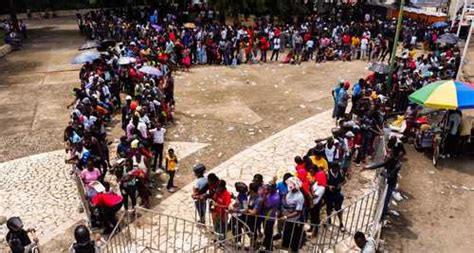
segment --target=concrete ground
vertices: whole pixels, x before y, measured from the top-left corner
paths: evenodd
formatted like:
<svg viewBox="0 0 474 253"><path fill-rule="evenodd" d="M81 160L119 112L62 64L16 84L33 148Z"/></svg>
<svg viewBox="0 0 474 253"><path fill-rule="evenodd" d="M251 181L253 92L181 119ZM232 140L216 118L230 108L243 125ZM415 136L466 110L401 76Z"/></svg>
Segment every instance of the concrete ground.
<svg viewBox="0 0 474 253"><path fill-rule="evenodd" d="M241 152L252 153L248 148L258 143L266 143L277 133L315 115L325 115L332 105L330 90L339 79L346 79L353 83L366 72L366 62L353 62L305 63L300 66L282 65L277 63L240 66L236 68L212 67L195 67L188 73L176 73L176 124L169 127L167 141L179 146L180 168L176 184L180 187L186 187L193 177L189 169L194 163L203 162L210 168L221 168L225 162ZM62 147L62 131L68 120L69 112L65 107L72 99L71 88L78 84L78 66L70 65L69 60L78 53L77 49L85 40L79 36L73 17L36 21L29 24L32 38L21 51L14 52L0 60L0 110L0 162L0 170L7 182L0 185L0 196L24 196L25 201L8 202L8 208L1 206L0 215L25 212L28 198L37 198L41 204L31 206L32 211L53 209L60 204L62 195L58 194L59 200L52 200L48 192L55 188L73 194L74 188L67 188L59 154ZM469 243L461 246L461 238L472 238L470 211L474 200L469 192L460 190L461 184L470 185L469 168L473 161L463 161L459 164L447 163L444 170L432 173L427 159L415 153L410 153L402 181L402 189L415 196L401 205L401 210L408 223L386 230L388 248L402 252L410 252L420 249L431 252L445 252L448 247L465 251L474 248ZM62 227L63 234L56 235L44 245L45 252L63 252L71 241L71 231ZM22 166L22 170L52 177L48 182L31 175L31 181L49 185L34 191L22 185L24 174L15 172L16 166ZM318 131L319 126L326 131L334 124L328 117L314 123L314 131ZM74 220L73 216L65 212L61 214L51 214L53 224L65 215ZM28 224L49 224L33 217L24 221ZM297 141L305 144L304 149L312 143L312 135ZM459 187L450 191L438 189L446 183ZM291 149L285 156L285 161L300 153ZM41 161L32 161L29 155L40 154ZM121 133L116 127L112 132L112 138L117 138ZM456 207L454 216L449 214L448 207ZM72 200L65 209L70 210L76 204ZM173 203L166 192L164 203ZM292 133L288 139L299 138L297 133ZM246 179L254 170L245 170ZM258 155L273 155L271 150ZM359 190L356 183L350 190ZM6 162L21 157L25 159ZM53 173L44 173L49 168ZM446 238L453 242L445 243ZM397 247L402 244L408 247ZM43 231L46 235L51 231Z"/></svg>

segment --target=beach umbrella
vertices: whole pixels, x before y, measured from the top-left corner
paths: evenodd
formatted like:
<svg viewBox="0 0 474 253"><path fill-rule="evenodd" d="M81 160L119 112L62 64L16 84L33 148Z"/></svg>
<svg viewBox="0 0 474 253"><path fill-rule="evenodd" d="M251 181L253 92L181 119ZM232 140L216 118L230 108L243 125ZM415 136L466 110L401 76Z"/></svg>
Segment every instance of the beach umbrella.
<svg viewBox="0 0 474 253"><path fill-rule="evenodd" d="M440 80L442 81L433 82L414 92L409 97L409 99L414 102L425 107L439 109L467 109L474 108L474 84L470 83L452 80Z"/></svg>
<svg viewBox="0 0 474 253"><path fill-rule="evenodd" d="M139 71L146 74L156 76L162 76L162 72L157 68L150 66L144 66L137 70Z"/></svg>
<svg viewBox="0 0 474 253"><path fill-rule="evenodd" d="M459 40L458 36L452 33L445 33L438 38L436 42L439 43L452 44L456 44L460 41Z"/></svg>
<svg viewBox="0 0 474 253"><path fill-rule="evenodd" d="M161 32L163 30L162 26L155 24L150 25L158 32Z"/></svg>
<svg viewBox="0 0 474 253"><path fill-rule="evenodd" d="M95 60L100 58L100 54L98 52L94 52L89 51L85 52L84 52L77 56L72 59L71 63L74 64L82 64L87 62L91 62Z"/></svg>
<svg viewBox="0 0 474 253"><path fill-rule="evenodd" d="M435 28L444 28L448 26L448 23L447 23L443 21L439 21L434 23L433 23L432 27Z"/></svg>
<svg viewBox="0 0 474 253"><path fill-rule="evenodd" d="M127 65L133 63L137 62L136 61L136 59L132 57L121 57L120 59L119 57L118 64L121 65Z"/></svg>
<svg viewBox="0 0 474 253"><path fill-rule="evenodd" d="M184 28L193 29L197 28L195 27L197 26L193 23L185 23L184 26Z"/></svg>
<svg viewBox="0 0 474 253"><path fill-rule="evenodd" d="M80 46L78 50L83 51L81 50L86 50L94 48L97 48L99 46L97 42L95 41L87 41L87 42Z"/></svg>
<svg viewBox="0 0 474 253"><path fill-rule="evenodd" d="M369 68L369 70L379 74L388 74L389 72L389 65L388 65L384 63L376 62L378 63L373 63Z"/></svg>

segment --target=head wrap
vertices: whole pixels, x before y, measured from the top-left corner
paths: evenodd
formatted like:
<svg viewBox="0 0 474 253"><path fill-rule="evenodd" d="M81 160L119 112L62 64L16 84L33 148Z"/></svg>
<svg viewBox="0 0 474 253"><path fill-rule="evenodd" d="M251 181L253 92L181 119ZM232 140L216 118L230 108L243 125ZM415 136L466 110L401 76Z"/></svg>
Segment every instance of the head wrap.
<svg viewBox="0 0 474 253"><path fill-rule="evenodd" d="M300 179L296 177L293 177L295 176L289 178L285 181L288 186L290 183L294 184L296 189L299 190L300 190L300 189L302 185L302 183Z"/></svg>

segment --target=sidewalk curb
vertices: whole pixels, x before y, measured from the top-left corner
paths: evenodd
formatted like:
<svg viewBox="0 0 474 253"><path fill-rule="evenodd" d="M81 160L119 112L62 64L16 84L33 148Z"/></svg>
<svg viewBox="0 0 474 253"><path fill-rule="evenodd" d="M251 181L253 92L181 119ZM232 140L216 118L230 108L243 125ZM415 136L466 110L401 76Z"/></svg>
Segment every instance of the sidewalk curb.
<svg viewBox="0 0 474 253"><path fill-rule="evenodd" d="M0 46L0 58L1 58L8 54L12 51L12 49L11 45L8 44L4 44L6 45Z"/></svg>

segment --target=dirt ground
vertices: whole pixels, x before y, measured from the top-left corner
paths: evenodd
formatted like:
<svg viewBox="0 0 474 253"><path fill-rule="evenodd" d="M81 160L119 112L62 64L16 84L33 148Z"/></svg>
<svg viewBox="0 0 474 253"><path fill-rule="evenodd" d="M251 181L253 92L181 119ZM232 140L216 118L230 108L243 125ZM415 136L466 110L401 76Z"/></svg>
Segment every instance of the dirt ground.
<svg viewBox="0 0 474 253"><path fill-rule="evenodd" d="M387 252L474 252L474 243L471 239L474 235L473 227L474 221L472 214L474 206L474 161L472 157L456 158L444 161L438 169L434 167L428 154L419 153L409 146L408 151L408 159L403 165L400 186L403 193L408 196L408 200L402 202L397 206L393 208L402 214L398 218L394 218L392 223L382 231L385 239Z"/></svg>
<svg viewBox="0 0 474 253"><path fill-rule="evenodd" d="M206 143L211 144L181 161L180 177L176 181L177 186L185 185L192 177L191 173L187 173L193 164L200 161L211 168L226 160L238 152L308 117L331 108L330 90L339 79L346 79L353 83L366 72L366 62L331 62L322 64L307 63L300 66L282 65L278 63L240 66L236 68L212 67L195 67L189 73L177 72L176 77L176 124L169 127L167 141L180 141ZM78 53L77 49L85 40L78 34L74 20L70 18L61 18L29 24L32 38L21 51L11 53L0 61L0 123L0 162L16 158L63 148L62 143L62 131L70 116L66 106L73 98L70 92L78 83L78 66L70 65L69 60ZM394 208L402 213L384 232L386 244L385 248L392 252L473 252L474 242L470 239L474 234L472 229L474 222L471 211L474 206L474 194L473 161L464 159L445 163L441 170L432 167L430 159L409 148L408 160L404 165L401 188L410 198ZM71 241L64 238L58 238L57 242L50 244L46 250L63 248ZM112 135L114 139L122 133L116 127Z"/></svg>

